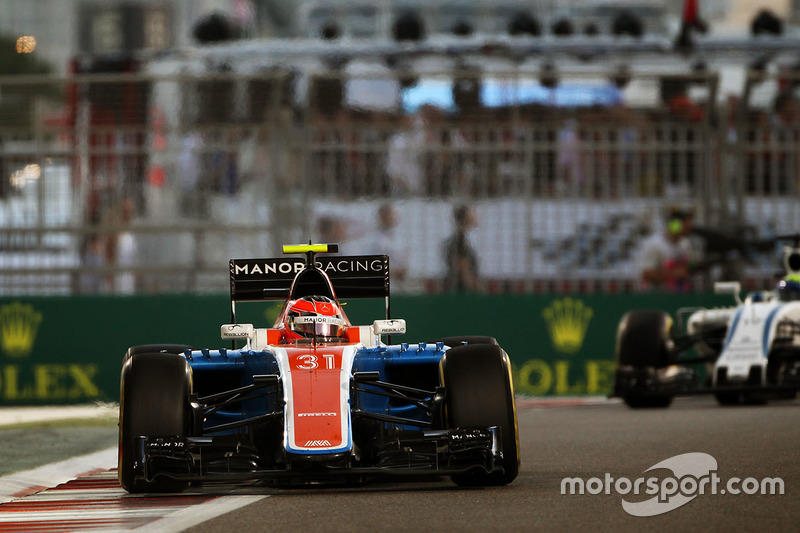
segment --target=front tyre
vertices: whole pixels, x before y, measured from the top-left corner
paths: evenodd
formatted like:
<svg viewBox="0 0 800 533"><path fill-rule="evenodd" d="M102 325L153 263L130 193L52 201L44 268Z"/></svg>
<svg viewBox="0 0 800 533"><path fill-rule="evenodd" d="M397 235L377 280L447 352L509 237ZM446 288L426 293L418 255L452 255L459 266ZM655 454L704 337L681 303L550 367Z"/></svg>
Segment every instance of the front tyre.
<svg viewBox="0 0 800 533"><path fill-rule="evenodd" d="M730 392L727 391L723 392L716 392L714 395L718 403L723 406L734 406L743 403L741 393L737 392Z"/></svg>
<svg viewBox="0 0 800 533"><path fill-rule="evenodd" d="M496 344L476 344L455 347L445 352L441 362L441 377L446 393L446 421L449 428L483 428L495 426L499 427L502 441L502 472L489 473L477 470L450 476L457 485L506 485L518 476L520 463L518 430L510 361L505 351Z"/></svg>
<svg viewBox="0 0 800 533"><path fill-rule="evenodd" d="M125 490L132 493L147 492L176 492L186 488L188 483L166 479L146 480L142 478L144 468L136 451L136 436L159 437L184 437L190 434L192 425L189 397L192 392L192 377L190 365L182 356L174 354L138 352L127 357L122 367L120 391L119 441L118 474L120 483Z"/></svg>
<svg viewBox="0 0 800 533"><path fill-rule="evenodd" d="M630 408L662 408L671 405L673 394L654 392L648 384L660 381L659 372L671 363L671 337L672 319L668 314L658 310L635 310L627 313L620 322L617 333L617 344L616 348L617 364L615 391Z"/></svg>

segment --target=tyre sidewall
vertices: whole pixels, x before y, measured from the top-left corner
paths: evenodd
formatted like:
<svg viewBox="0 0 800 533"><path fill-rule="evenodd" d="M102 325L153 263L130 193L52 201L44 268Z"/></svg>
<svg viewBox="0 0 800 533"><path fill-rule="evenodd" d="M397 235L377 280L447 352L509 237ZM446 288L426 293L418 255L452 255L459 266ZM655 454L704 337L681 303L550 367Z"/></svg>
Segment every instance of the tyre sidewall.
<svg viewBox="0 0 800 533"><path fill-rule="evenodd" d="M123 365L120 387L119 444L119 476L122 487L131 492L147 492L179 490L186 484L146 482L134 479L136 467L135 436L183 437L189 435L192 427L189 400L192 389L191 369L185 358L177 354L138 352L128 357Z"/></svg>
<svg viewBox="0 0 800 533"><path fill-rule="evenodd" d="M635 310L627 313L620 322L617 333L616 359L618 364L641 368L662 368L671 364L669 345L672 325L672 319L667 313L657 310Z"/></svg>
<svg viewBox="0 0 800 533"><path fill-rule="evenodd" d="M519 440L510 361L505 351L497 345L485 344L477 344L454 347L445 352L441 364L441 379L446 391L446 421L450 428L463 428L501 426L504 472L489 474L475 472L452 477L455 483L469 485L500 485L509 483L517 477L519 470Z"/></svg>

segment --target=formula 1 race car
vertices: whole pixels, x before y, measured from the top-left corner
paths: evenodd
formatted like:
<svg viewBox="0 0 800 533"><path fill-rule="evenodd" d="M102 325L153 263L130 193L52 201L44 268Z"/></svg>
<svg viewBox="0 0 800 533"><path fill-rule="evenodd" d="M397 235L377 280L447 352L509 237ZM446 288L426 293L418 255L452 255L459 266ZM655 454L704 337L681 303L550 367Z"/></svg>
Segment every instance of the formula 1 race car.
<svg viewBox="0 0 800 533"><path fill-rule="evenodd" d="M740 297L741 287L739 282L715 283L715 293L734 294L736 306L710 309L678 309L678 328L669 313L651 309L629 311L621 320L617 330L615 383L612 396L620 397L631 407L667 407L678 394L713 393L720 404L760 403L769 400L795 398L800 385L800 246L800 236L785 236L778 239L792 239L796 245L785 248L784 259L785 275L775 290L751 292L743 302Z"/></svg>
<svg viewBox="0 0 800 533"><path fill-rule="evenodd" d="M517 477L520 463L516 410L508 355L491 336L446 337L418 343L385 344L381 337L406 333L405 321L389 317L389 256L316 256L339 251L337 244L284 246L284 253L305 255L305 259L286 258L230 260L231 324L221 325L221 337L232 342L232 348L198 349L176 344L133 346L124 355L121 379L119 458L119 481L128 492L180 491L195 483L261 481L273 485L363 482L378 478L418 478L422 476L448 476L458 485L507 485ZM260 328L236 322L237 301L286 300L273 328ZM367 326L351 325L338 298L385 298L386 317Z"/></svg>

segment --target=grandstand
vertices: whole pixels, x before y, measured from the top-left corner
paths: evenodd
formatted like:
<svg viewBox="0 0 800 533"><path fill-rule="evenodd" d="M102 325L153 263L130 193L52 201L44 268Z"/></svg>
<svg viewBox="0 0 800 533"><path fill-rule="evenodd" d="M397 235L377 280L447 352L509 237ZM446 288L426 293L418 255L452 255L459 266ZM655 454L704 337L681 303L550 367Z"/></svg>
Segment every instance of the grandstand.
<svg viewBox="0 0 800 533"><path fill-rule="evenodd" d="M141 59L143 67L114 74L91 62L85 71L67 77L0 78L0 94L16 98L16 106L0 106L0 160L3 180L0 189L0 294L143 293L225 291L229 257L274 254L281 243L336 238L346 253L355 252L373 227L378 207L388 201L397 208L396 249L405 250L409 270L396 290L411 293L443 290L442 244L452 231L451 210L459 204L474 205L479 224L468 235L480 258L481 291L639 291L638 252L644 237L662 230L662 215L675 206L693 210L699 227L730 232L757 244L772 235L800 230L798 81L796 50L777 38L730 51L715 41L699 42L711 48L691 56L664 49L664 39L599 36L486 37L478 32L471 36L443 36L414 43L255 39L185 49ZM728 259L740 262L746 287L771 286L776 252L760 245ZM716 274L710 270L697 277L695 290L706 290ZM763 70L753 63L769 42L772 56ZM602 56L586 56L589 50L602 49Z"/></svg>

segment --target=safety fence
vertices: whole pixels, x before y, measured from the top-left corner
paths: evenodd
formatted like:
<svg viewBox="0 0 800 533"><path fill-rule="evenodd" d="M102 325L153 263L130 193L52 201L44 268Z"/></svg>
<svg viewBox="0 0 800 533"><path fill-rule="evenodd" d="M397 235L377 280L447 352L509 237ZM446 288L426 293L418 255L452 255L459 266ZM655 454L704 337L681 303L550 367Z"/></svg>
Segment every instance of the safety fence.
<svg viewBox="0 0 800 533"><path fill-rule="evenodd" d="M65 78L33 77L0 79L0 294L226 292L228 258L278 255L282 243L315 241L340 242L343 253L390 253L395 291L412 293L449 290L446 245L458 232L454 213L465 205L473 212L462 238L453 240L477 272L477 282L460 289L489 292L615 292L640 290L640 250L647 237L664 231L666 213L675 207L694 212L699 269L692 282L695 290L707 290L712 280L735 276L754 288L772 284L782 246L769 240L776 234L800 232L800 125L793 79L776 75L743 87L736 106L716 96L714 74L703 78L650 74L610 83L609 76L561 75L560 79L493 73L491 80L442 72L399 81L385 77L310 75L301 79L282 69L254 73L82 75Z"/></svg>

